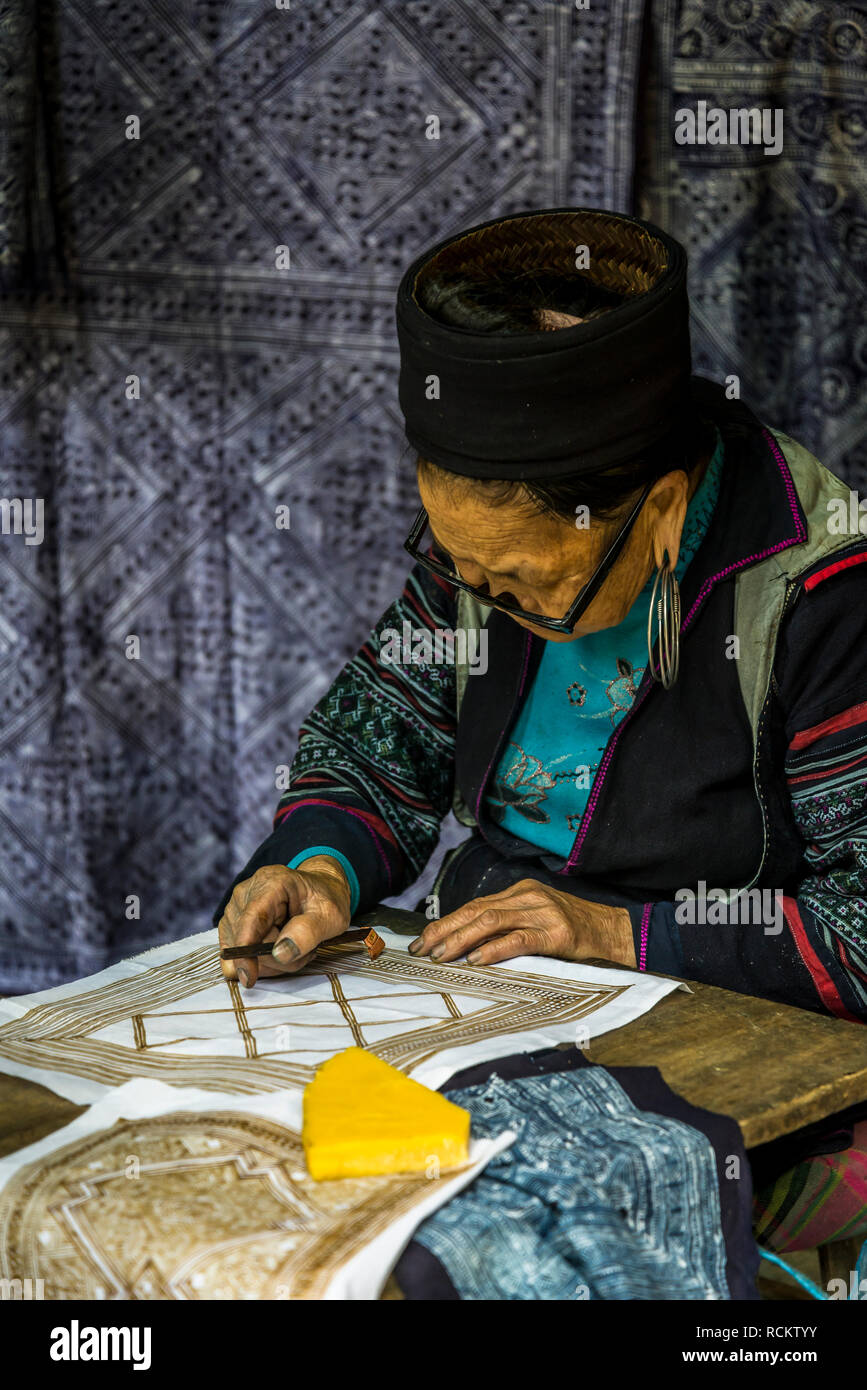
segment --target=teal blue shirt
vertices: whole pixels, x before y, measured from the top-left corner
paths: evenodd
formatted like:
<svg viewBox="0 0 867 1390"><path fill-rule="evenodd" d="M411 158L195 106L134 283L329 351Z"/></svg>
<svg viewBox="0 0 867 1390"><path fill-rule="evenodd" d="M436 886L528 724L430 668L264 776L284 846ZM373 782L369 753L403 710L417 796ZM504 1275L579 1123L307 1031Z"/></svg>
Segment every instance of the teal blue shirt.
<svg viewBox="0 0 867 1390"><path fill-rule="evenodd" d="M486 796L486 805L493 818L512 834L564 859L568 857L584 811L593 779L610 735L632 704L647 662L647 623L653 575L621 624L565 643L547 642L533 682L520 710ZM717 499L723 460L723 443L717 431L717 445L702 480L687 508L675 574L679 582L704 537Z"/></svg>

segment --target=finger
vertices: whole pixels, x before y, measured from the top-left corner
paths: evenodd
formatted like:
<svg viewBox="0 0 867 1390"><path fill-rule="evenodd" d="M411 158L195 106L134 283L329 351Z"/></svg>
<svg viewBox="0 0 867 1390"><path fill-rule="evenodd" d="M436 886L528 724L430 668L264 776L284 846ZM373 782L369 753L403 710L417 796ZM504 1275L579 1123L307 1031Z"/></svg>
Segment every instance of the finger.
<svg viewBox="0 0 867 1390"><path fill-rule="evenodd" d="M491 938L511 932L525 924L527 916L526 911L520 908L486 907L480 902L475 916L452 931L430 950L431 959L437 961L454 960Z"/></svg>
<svg viewBox="0 0 867 1390"><path fill-rule="evenodd" d="M232 899L228 902L218 925L218 937L220 948L227 947L235 945L235 925L240 914L233 895ZM236 961L221 960L220 964L224 977L228 980L236 979Z"/></svg>
<svg viewBox="0 0 867 1390"><path fill-rule="evenodd" d="M475 966L488 965L526 955L551 955L556 953L556 949L549 933L543 929L522 927L488 941L472 950L467 959L468 963Z"/></svg>
<svg viewBox="0 0 867 1390"><path fill-rule="evenodd" d="M284 925L290 910L284 885L272 883L263 883L259 890L249 895L245 906L240 910L234 923L230 924L235 946L253 945L266 940L276 940L278 932ZM252 987L258 976L260 957L238 958L229 964L235 965L237 977L245 986Z"/></svg>
<svg viewBox="0 0 867 1390"><path fill-rule="evenodd" d="M312 950L289 966L285 967L275 964L273 957L255 957L259 978L271 978L284 976L288 973L295 973L301 970L313 960L316 955L316 950ZM265 938L266 941L271 940L276 941L278 935L274 933ZM252 984L247 984L241 979L246 988L252 988ZM221 963L225 964L236 965L237 961Z"/></svg>
<svg viewBox="0 0 867 1390"><path fill-rule="evenodd" d="M409 950L415 955L420 956L430 954L432 949L452 934L476 920L483 911L492 909L506 902L508 889L501 893L493 894L471 900L452 912L429 923L418 938L409 944Z"/></svg>
<svg viewBox="0 0 867 1390"><path fill-rule="evenodd" d="M333 914L312 910L294 915L280 930L273 949L274 961L286 970L300 969L299 961L311 954L324 941L341 933L343 926L339 921L335 922Z"/></svg>
<svg viewBox="0 0 867 1390"><path fill-rule="evenodd" d="M279 965L270 957L264 957L258 958L259 974L261 978L273 978L295 973L301 970L317 956L315 948L291 964L286 966Z"/></svg>

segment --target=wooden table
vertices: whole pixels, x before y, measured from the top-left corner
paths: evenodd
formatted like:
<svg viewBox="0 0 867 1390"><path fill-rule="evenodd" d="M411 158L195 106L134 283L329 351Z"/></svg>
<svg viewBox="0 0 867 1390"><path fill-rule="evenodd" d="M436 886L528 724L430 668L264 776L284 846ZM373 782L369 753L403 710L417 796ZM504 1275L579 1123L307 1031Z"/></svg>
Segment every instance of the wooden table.
<svg viewBox="0 0 867 1390"><path fill-rule="evenodd" d="M613 1066L655 1066L674 1091L695 1105L733 1117L739 1123L747 1149L766 1142L867 1099L867 1027L710 986L692 982L690 992L674 991L641 1018L591 1041L585 1052L592 1062ZM69 1122L85 1109L36 1084L0 1073L0 1156L34 1142ZM391 928L416 935L425 922L424 916L379 908L359 919L359 924L385 920ZM825 1246L822 1273L828 1279L840 1260L850 1269L852 1242L840 1242L840 1250Z"/></svg>
<svg viewBox="0 0 867 1390"><path fill-rule="evenodd" d="M670 1088L695 1105L732 1116L739 1123L747 1149L797 1130L867 1098L867 1027L695 982L690 993L675 991L637 1021L592 1040L587 1057L605 1065L656 1065ZM847 1285L860 1248L860 1241L845 1239L818 1248L820 1280L825 1287L831 1279L842 1278ZM762 1277L758 1285L764 1298L810 1297L793 1293L773 1278Z"/></svg>
<svg viewBox="0 0 867 1390"><path fill-rule="evenodd" d="M690 982L691 993L676 991L632 1023L591 1040L587 1054L591 1061L613 1066L656 1065L670 1087L692 1104L733 1117L739 1124L748 1149L808 1125L867 1098L867 1026L833 1018L708 985Z"/></svg>

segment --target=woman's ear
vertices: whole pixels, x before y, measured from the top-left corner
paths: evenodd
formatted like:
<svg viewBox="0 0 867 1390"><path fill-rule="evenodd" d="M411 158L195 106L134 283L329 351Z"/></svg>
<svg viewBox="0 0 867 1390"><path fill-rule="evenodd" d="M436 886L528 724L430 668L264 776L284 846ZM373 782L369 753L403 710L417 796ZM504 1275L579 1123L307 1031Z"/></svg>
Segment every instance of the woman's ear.
<svg viewBox="0 0 867 1390"><path fill-rule="evenodd" d="M673 569L676 565L679 554L680 538L686 514L689 483L688 475L682 470L674 470L658 480L648 499L656 513L652 526L652 543L654 563L658 569L664 565L666 551L669 558L669 565Z"/></svg>

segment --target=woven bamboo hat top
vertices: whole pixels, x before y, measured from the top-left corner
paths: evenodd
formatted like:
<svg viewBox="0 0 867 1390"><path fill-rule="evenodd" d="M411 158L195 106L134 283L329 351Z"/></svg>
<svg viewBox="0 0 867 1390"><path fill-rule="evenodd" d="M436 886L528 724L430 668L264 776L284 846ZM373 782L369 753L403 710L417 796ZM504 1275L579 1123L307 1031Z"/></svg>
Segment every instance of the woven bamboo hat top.
<svg viewBox="0 0 867 1390"><path fill-rule="evenodd" d="M551 478L601 469L634 457L667 434L691 409L689 318L686 253L680 243L652 224L626 215L598 209L557 208L516 214L467 229L425 251L405 272L398 290L396 315L401 357L399 396L409 442L428 461L465 476L525 479ZM496 278L501 284L513 271L519 278L536 271L584 279L619 300L614 307L569 327L514 333L479 332L443 322L423 308L424 286L433 277L470 274L475 279Z"/></svg>

